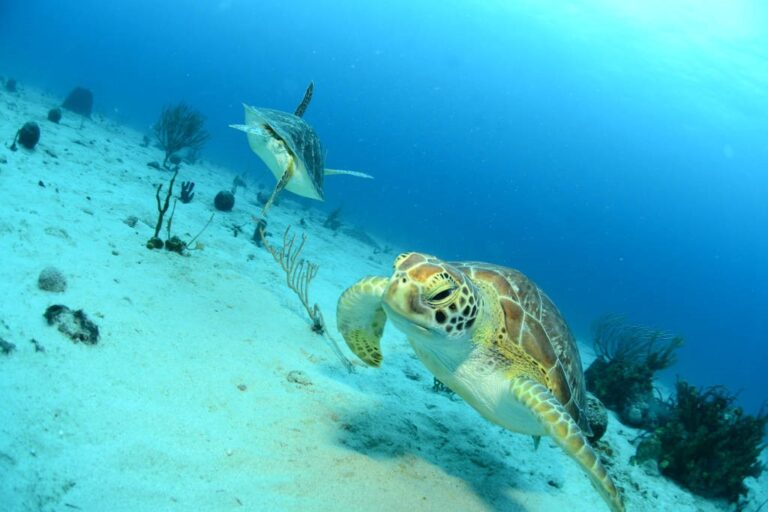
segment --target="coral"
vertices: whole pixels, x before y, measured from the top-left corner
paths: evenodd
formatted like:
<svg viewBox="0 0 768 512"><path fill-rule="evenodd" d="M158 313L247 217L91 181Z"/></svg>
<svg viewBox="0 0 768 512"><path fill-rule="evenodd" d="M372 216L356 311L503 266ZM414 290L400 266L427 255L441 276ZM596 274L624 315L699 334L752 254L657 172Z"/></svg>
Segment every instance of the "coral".
<svg viewBox="0 0 768 512"><path fill-rule="evenodd" d="M57 325L59 331L66 335L75 343L80 342L86 344L93 345L97 343L99 339L99 329L97 325L89 319L85 313L81 310L73 311L65 305L52 305L46 309L44 315L49 325Z"/></svg>
<svg viewBox="0 0 768 512"><path fill-rule="evenodd" d="M40 273L38 279L38 286L41 290L58 293L62 293L66 290L67 284L65 277L59 270L54 267L45 267Z"/></svg>
<svg viewBox="0 0 768 512"><path fill-rule="evenodd" d="M169 183L168 188L164 202L161 201L160 195L162 190L163 184L158 184L156 191L156 199L158 211L158 218L152 238L146 243L147 248L152 249L158 249L164 247L164 242L159 237L159 232L162 227L163 219L169 207L174 183L178 173L178 169L177 167Z"/></svg>
<svg viewBox="0 0 768 512"><path fill-rule="evenodd" d="M93 102L93 95L91 91L82 87L75 87L68 95L62 105L63 108L79 114L84 117L90 118L92 112Z"/></svg>
<svg viewBox="0 0 768 512"><path fill-rule="evenodd" d="M180 199L182 203L187 204L191 202L194 196L194 191L195 183L193 182L183 181L181 186L181 190Z"/></svg>
<svg viewBox="0 0 768 512"><path fill-rule="evenodd" d="M60 108L53 108L51 109L50 109L47 115L48 120L55 123L59 123L62 117L62 112Z"/></svg>
<svg viewBox="0 0 768 512"><path fill-rule="evenodd" d="M667 368L674 363L674 351L682 345L682 339L678 336L672 336L668 332L643 326L629 324L622 315L608 315L596 321L593 327L594 331L594 345L598 356L606 360L625 361L634 364L644 363L649 369L656 371ZM661 342L663 346L656 345Z"/></svg>
<svg viewBox="0 0 768 512"><path fill-rule="evenodd" d="M594 327L594 346L598 356L585 373L587 389L604 402L606 406L618 412L623 422L633 426L648 428L655 426L661 419L658 414L665 412L663 405L653 392L653 378L655 373L674 364L674 351L682 345L682 338L661 330L629 324L622 316L610 315L598 320Z"/></svg>
<svg viewBox="0 0 768 512"><path fill-rule="evenodd" d="M295 235L289 236L291 226L288 226L284 234L284 244L279 251L275 249L267 242L266 237L262 236L262 242L286 273L286 281L289 288L296 293L311 319L313 331L322 334L325 329L317 304L310 308L308 293L309 285L316 274L319 266L299 257L306 241L306 234L302 235L301 242L295 247L296 240Z"/></svg>
<svg viewBox="0 0 768 512"><path fill-rule="evenodd" d="M602 438L607 429L608 421L608 417L606 407L597 397L590 393L586 394L586 402L585 415L588 423L592 431L592 435L587 437L593 445Z"/></svg>
<svg viewBox="0 0 768 512"><path fill-rule="evenodd" d="M203 130L204 118L200 113L191 109L182 102L174 106L167 106L163 109L160 118L154 126L154 132L160 146L165 151L164 167L168 166L169 160L173 154L184 148L189 148L194 151L198 151L205 143L209 137L208 133Z"/></svg>
<svg viewBox="0 0 768 512"><path fill-rule="evenodd" d="M30 150L34 149L40 138L40 129L37 123L31 121L24 124L17 132L12 145L10 149L13 151L17 150L16 142L20 143L21 145Z"/></svg>
<svg viewBox="0 0 768 512"><path fill-rule="evenodd" d="M764 442L768 420L768 411L764 408L755 416L747 414L735 404L735 397L722 387L698 389L679 379L677 385L671 420L655 429L654 436L662 446L657 459L661 473L700 495L709 498L724 498L733 503L748 492L743 480L748 477L758 477L764 468L759 461L760 454L765 447Z"/></svg>
<svg viewBox="0 0 768 512"><path fill-rule="evenodd" d="M169 209L173 186L179 170L177 165L169 183L167 193L164 201L160 198L163 185L159 184L157 187L155 196L158 210L158 217L153 236L147 241L146 246L149 249L160 249L164 247L166 250L180 254L184 254L185 250L189 249L192 245L202 234L212 222L214 215L212 214L207 222L199 232L189 241L185 242L177 236L172 236L171 233L172 224L175 212L176 200L174 200L173 206L166 222L166 238L165 242L161 239L159 235L165 215ZM202 246L199 242L194 248L201 248Z"/></svg>
<svg viewBox="0 0 768 512"><path fill-rule="evenodd" d="M306 234L302 234L301 242L296 246L296 235L290 235L290 224L285 231L283 239L283 246L278 250L270 245L263 230L260 235L261 242L267 250L280 265L285 272L287 285L299 298L310 318L313 332L324 336L329 342L333 350L350 373L354 372L352 364L344 355L335 339L329 335L321 312L317 303L311 306L308 295L309 285L316 274L319 267L315 264L299 257L306 241Z"/></svg>
<svg viewBox="0 0 768 512"><path fill-rule="evenodd" d="M186 248L187 244L177 236L172 236L166 240L164 244L165 249L169 251L178 253L179 254L183 254L183 252Z"/></svg>

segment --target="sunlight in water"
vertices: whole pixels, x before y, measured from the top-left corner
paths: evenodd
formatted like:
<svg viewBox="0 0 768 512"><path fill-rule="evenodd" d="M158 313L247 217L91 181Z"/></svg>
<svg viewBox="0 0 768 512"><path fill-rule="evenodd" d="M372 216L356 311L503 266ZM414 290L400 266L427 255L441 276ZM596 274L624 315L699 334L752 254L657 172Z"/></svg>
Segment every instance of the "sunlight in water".
<svg viewBox="0 0 768 512"><path fill-rule="evenodd" d="M629 32L644 39L643 44L650 52L647 57L658 59L658 65L678 76L681 81L699 89L701 93L696 100L703 108L722 108L722 115L751 115L755 107L743 108L740 104L744 98L765 97L765 88L768 84L768 71L763 64L768 56L768 4L752 0L653 0L633 1L603 0L600 6L626 23ZM731 97L731 104L722 105L722 100L714 97Z"/></svg>
<svg viewBox="0 0 768 512"><path fill-rule="evenodd" d="M675 32L684 34L688 37L705 40L736 41L762 36L765 26L761 21L765 19L765 9L759 2L746 0L654 0L632 1L607 0L602 2L602 7L615 13L635 25L648 28L660 34Z"/></svg>
<svg viewBox="0 0 768 512"><path fill-rule="evenodd" d="M762 119L768 112L764 101L754 102L755 98L768 98L768 69L764 64L768 56L768 4L760 0L590 0L576 2L530 1L504 5L511 20L522 15L535 21L537 26L565 42L573 55L589 56L583 61L583 71L597 70L589 79L595 84L605 80L612 82L618 77L638 83L651 75L656 76L655 85L669 91L671 95L665 99L668 109L684 104L704 112L717 112L718 119ZM495 0L483 5L501 8L501 4Z"/></svg>

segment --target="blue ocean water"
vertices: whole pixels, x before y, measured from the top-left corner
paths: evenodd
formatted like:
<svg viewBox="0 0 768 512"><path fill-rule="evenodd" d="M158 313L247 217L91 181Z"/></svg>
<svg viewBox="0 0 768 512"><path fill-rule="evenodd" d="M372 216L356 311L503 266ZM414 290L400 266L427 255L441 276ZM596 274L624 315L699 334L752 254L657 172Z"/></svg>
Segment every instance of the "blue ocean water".
<svg viewBox="0 0 768 512"><path fill-rule="evenodd" d="M306 115L325 143L328 166L364 171L377 176L375 181L328 177L325 209L343 206L343 221L357 224L403 248L431 252L447 259L484 260L518 268L538 282L559 306L580 338L588 338L592 321L606 312L624 313L634 321L671 330L687 338L677 364L666 376L671 382L677 374L699 385L726 384L752 412L766 400L768 349L768 69L768 7L758 0L581 1L394 1L390 2L310 1L259 2L250 0L135 2L12 0L0 2L0 73L64 96L76 84L93 89L98 112L148 132L163 105L184 100L205 114L212 137L203 156L271 182L272 178L249 150L242 134L226 127L243 119L241 102L292 111L310 79L315 81L315 96Z"/></svg>

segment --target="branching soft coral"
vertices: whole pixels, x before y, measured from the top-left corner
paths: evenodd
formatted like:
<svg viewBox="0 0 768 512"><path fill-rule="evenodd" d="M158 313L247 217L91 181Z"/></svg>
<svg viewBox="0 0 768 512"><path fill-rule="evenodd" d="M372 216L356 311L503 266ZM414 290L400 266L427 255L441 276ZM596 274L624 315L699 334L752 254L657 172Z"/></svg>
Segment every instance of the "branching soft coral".
<svg viewBox="0 0 768 512"><path fill-rule="evenodd" d="M590 366L585 373L587 388L604 402L606 406L617 411L624 422L636 426L650 427L657 423L656 413L662 403L653 395L653 378L655 373L672 365L675 360L675 351L683 344L683 339L665 331L628 323L623 316L609 315L598 320L594 325L594 346L598 357Z"/></svg>
<svg viewBox="0 0 768 512"><path fill-rule="evenodd" d="M350 373L354 373L354 367L341 350L337 341L332 337L328 331L318 304L310 305L309 294L309 286L318 271L318 265L300 257L302 251L307 238L304 233L297 245L295 234L290 234L290 224L285 230L283 240L283 246L279 248L273 247L267 239L265 230L266 222L260 222L257 227L258 243L263 245L285 272L287 286L298 296L312 323L312 330L316 333L324 336L339 359Z"/></svg>
<svg viewBox="0 0 768 512"><path fill-rule="evenodd" d="M744 414L742 409L734 405L735 397L722 387L715 387L699 390L683 381L677 381L677 395L670 420L654 431L661 444L659 467L663 474L698 494L710 498L724 498L731 502L735 502L748 491L743 482L746 477L758 477L764 469L757 458L765 447L763 443L768 422L768 411L764 408L755 416Z"/></svg>
<svg viewBox="0 0 768 512"><path fill-rule="evenodd" d="M184 148L188 148L194 152L199 151L210 136L203 128L205 118L198 112L193 110L183 103L173 106L168 106L163 109L160 118L154 126L155 134L160 146L166 152L163 166L167 168L170 156Z"/></svg>
<svg viewBox="0 0 768 512"><path fill-rule="evenodd" d="M623 315L605 315L593 324L594 336L594 344L598 357L608 361L615 361L635 366L644 365L654 372L670 367L675 361L674 351L682 345L682 338L678 336L673 336L669 332L640 325L629 324Z"/></svg>

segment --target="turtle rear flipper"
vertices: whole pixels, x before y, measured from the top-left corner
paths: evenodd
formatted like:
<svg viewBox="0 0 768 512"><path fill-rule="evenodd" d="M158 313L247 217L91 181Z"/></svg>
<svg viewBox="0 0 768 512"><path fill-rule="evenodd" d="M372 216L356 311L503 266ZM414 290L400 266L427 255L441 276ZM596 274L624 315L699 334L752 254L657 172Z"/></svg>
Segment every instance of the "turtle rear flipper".
<svg viewBox="0 0 768 512"><path fill-rule="evenodd" d="M370 276L362 279L347 289L340 297L337 306L337 327L351 350L363 361L370 366L379 367L382 360L382 354L380 348L380 341L386 320L386 314L382 306L382 296L389 282L388 278L377 276Z"/></svg>
<svg viewBox="0 0 768 512"><path fill-rule="evenodd" d="M515 399L526 406L534 415L544 429L566 453L570 457L576 461L589 478L593 485L613 512L623 512L624 509L619 492L580 428L570 415L545 386L528 377L515 377L510 386L510 392Z"/></svg>
<svg viewBox="0 0 768 512"><path fill-rule="evenodd" d="M357 177L371 179L375 179L370 175L362 172L346 170L333 169L325 168L323 173L326 175L348 175Z"/></svg>

